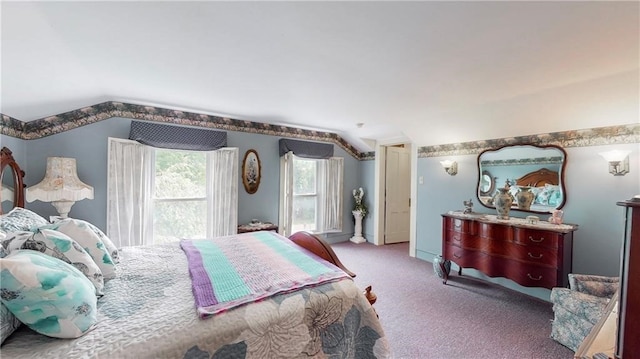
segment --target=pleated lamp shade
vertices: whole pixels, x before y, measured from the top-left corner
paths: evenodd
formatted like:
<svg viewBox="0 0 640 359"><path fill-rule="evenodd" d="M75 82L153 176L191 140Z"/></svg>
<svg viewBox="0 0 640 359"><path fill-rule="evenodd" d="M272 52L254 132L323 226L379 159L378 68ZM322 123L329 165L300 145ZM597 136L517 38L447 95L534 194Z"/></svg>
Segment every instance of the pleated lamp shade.
<svg viewBox="0 0 640 359"><path fill-rule="evenodd" d="M53 206L57 209L61 217L66 218L72 206L76 201L94 198L94 188L84 183L78 178L75 158L53 157L47 159L47 166L44 179L39 183L26 189L26 201L31 202L38 200L44 202L51 202Z"/></svg>

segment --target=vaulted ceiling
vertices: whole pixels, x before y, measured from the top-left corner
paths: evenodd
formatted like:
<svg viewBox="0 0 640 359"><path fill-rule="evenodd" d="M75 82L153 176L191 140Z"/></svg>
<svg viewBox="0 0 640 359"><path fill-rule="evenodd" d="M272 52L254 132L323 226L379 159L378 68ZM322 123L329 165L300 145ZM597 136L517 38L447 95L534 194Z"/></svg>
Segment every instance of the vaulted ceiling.
<svg viewBox="0 0 640 359"><path fill-rule="evenodd" d="M513 1L509 2L460 1L420 2L64 2L1 1L1 83L0 112L26 122L106 101L148 104L240 119L336 132L361 149L368 149L367 139L389 142L410 140L420 146L623 124L638 121L640 34L640 2Z"/></svg>

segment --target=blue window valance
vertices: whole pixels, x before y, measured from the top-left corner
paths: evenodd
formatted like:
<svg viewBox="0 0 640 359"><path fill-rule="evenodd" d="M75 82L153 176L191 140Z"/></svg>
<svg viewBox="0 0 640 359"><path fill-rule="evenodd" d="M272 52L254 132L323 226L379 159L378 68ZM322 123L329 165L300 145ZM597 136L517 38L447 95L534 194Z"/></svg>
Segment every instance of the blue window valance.
<svg viewBox="0 0 640 359"><path fill-rule="evenodd" d="M290 151L292 151L298 157L318 159L325 159L333 157L334 149L333 144L320 143L287 139L279 139L279 154L282 156Z"/></svg>
<svg viewBox="0 0 640 359"><path fill-rule="evenodd" d="M227 133L223 131L178 126L138 121L132 121L130 130L129 139L134 140L146 145L161 148L188 150L207 151L215 150L227 146Z"/></svg>

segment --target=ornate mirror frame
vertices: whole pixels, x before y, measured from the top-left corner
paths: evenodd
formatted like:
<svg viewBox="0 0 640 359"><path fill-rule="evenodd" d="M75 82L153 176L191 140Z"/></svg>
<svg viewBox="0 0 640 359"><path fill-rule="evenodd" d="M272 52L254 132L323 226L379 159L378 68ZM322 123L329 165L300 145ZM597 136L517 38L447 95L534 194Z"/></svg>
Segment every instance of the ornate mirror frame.
<svg viewBox="0 0 640 359"><path fill-rule="evenodd" d="M0 214L2 214L5 206L1 203L8 200L2 196L13 191L13 196L12 200L13 204L10 208L17 207L24 207L24 187L23 178L25 173L19 166L13 157L11 152L7 147L3 147L0 151L0 183L1 187L0 196ZM5 172L6 168L9 172ZM8 175L9 177L4 177Z"/></svg>
<svg viewBox="0 0 640 359"><path fill-rule="evenodd" d="M256 193L258 189L260 183L261 177L261 163L257 152L253 149L249 149L245 154L243 159L242 166L242 179L244 187L247 193L252 194Z"/></svg>
<svg viewBox="0 0 640 359"><path fill-rule="evenodd" d="M480 204L488 208L495 208L492 203L492 198L497 188L505 186L508 180L511 192L515 196L520 187L529 187L534 194L534 202L529 209L518 208L515 200L511 209L525 212L538 213L549 213L554 210L562 208L566 202L567 196L564 177L567 158L565 150L558 146L552 145L543 146L528 144L521 145L509 145L493 149L488 149L480 153L477 158L478 170L478 180L476 193ZM483 178L487 173L492 180L492 186L489 191L484 191L482 187L487 185Z"/></svg>

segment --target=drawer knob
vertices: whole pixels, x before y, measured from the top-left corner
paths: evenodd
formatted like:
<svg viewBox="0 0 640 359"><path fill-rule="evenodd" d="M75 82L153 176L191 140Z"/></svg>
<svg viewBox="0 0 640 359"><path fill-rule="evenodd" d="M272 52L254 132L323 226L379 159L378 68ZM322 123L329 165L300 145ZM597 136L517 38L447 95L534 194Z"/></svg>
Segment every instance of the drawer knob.
<svg viewBox="0 0 640 359"><path fill-rule="evenodd" d="M529 236L529 239L530 241L538 243L544 241L544 237L542 237L539 239L535 239L531 236Z"/></svg>
<svg viewBox="0 0 640 359"><path fill-rule="evenodd" d="M541 259L543 256L543 254L539 254L538 256L534 256L531 252L528 252L528 256L531 258L536 259Z"/></svg>
<svg viewBox="0 0 640 359"><path fill-rule="evenodd" d="M462 256L455 253L454 252L453 257L458 258L458 259L462 257Z"/></svg>
<svg viewBox="0 0 640 359"><path fill-rule="evenodd" d="M529 273L527 273L528 278L535 281L538 281L542 279L542 275L541 275L536 278L535 278Z"/></svg>

